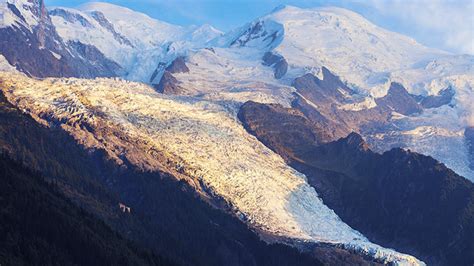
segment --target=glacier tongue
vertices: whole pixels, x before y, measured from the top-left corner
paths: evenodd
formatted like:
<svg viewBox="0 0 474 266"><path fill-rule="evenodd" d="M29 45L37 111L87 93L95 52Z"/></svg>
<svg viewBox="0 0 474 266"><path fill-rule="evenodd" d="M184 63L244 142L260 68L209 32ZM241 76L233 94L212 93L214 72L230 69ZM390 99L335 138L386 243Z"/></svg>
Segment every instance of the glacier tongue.
<svg viewBox="0 0 474 266"><path fill-rule="evenodd" d="M61 121L61 127L67 129L80 142L87 146L92 141L84 139L87 133L80 123L87 123L92 126L121 127L122 139L133 140L147 145L122 149L112 148L108 152L116 153L117 157L129 156L127 149L134 149L133 161L153 171L153 163L147 163L149 150L163 152L183 173L200 181L214 193L224 198L239 213L242 219L255 228L283 241L287 239L332 243L373 256L386 262L414 265L423 264L416 258L383 248L370 242L362 235L345 224L332 210L325 206L314 189L307 184L305 176L286 165L282 158L273 152L248 133L238 121L233 112L228 112L230 107L208 101L184 98L168 97L157 93L151 88L142 84L110 79L83 80L77 79L48 79L39 81L15 74L0 72L0 79L3 80L2 89L8 100L41 122L47 124L49 120ZM105 147L114 147L116 136L108 134L94 141Z"/></svg>

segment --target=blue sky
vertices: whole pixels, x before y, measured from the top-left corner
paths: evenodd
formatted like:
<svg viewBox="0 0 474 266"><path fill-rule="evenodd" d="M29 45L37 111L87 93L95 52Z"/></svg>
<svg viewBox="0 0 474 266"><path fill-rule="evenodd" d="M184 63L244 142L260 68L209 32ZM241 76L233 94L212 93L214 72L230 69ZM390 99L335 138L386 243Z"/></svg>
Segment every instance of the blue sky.
<svg viewBox="0 0 474 266"><path fill-rule="evenodd" d="M197 24L210 24L221 30L225 31L241 25L267 13L279 5L286 4L302 7L335 6L347 8L357 12L376 24L385 28L405 34L426 45L458 53L467 53L474 54L474 0L134 0L130 1L118 0L106 0L106 2L128 7L132 9L146 13L152 17L175 24L184 25ZM62 6L73 7L90 1L84 0L45 0L47 6Z"/></svg>

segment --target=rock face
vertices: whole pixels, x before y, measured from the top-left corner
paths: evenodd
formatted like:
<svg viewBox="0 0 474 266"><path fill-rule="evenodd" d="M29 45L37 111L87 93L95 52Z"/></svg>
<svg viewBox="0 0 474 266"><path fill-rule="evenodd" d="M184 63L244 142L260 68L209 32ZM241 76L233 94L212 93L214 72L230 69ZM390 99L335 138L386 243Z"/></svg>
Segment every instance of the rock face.
<svg viewBox="0 0 474 266"><path fill-rule="evenodd" d="M119 74L114 72L119 70L116 64L107 59L103 54L95 52L95 59L91 63L87 58L83 58L79 53L67 46L59 36L56 31L47 12L43 1L37 1L29 0L26 4L18 6L8 3L8 8L15 17L15 21L11 26L0 28L0 53L7 59L9 63L28 75L38 77L83 77L87 78L105 76L115 76ZM33 21L25 20L26 15ZM80 20L82 23L87 24L87 20Z"/></svg>
<svg viewBox="0 0 474 266"><path fill-rule="evenodd" d="M303 152L313 145L318 145L328 141L331 137L325 131L325 126L322 124L318 124L307 119L301 111L289 108L285 108L276 104L262 104L254 102L247 102L241 107L241 111L238 114L239 120L244 121L249 131L265 140L264 144L271 147L281 155L288 159L295 156L295 152ZM296 151L286 149L290 146ZM285 143L279 143L282 139Z"/></svg>
<svg viewBox="0 0 474 266"><path fill-rule="evenodd" d="M359 111L345 110L340 107L351 102L351 96L354 92L337 77L326 68L322 68L323 79L320 79L312 74L307 74L294 80L293 85L296 89L295 99L292 104L292 107L301 111L312 121L317 123L324 124L331 136L331 140L336 140L347 135L353 131L358 131L366 125L376 123L383 123L388 119L388 115L384 108L378 108L364 109Z"/></svg>
<svg viewBox="0 0 474 266"><path fill-rule="evenodd" d="M94 11L90 13L93 18L102 26L112 33L114 37L120 44L124 44L130 46L130 47L134 47L130 40L116 31L112 23L110 23L102 12L98 11Z"/></svg>
<svg viewBox="0 0 474 266"><path fill-rule="evenodd" d="M282 78L287 72L288 68L288 64L285 58L280 55L270 52L266 52L263 58L263 63L264 65L273 67L274 71L274 76L277 80L278 79Z"/></svg>
<svg viewBox="0 0 474 266"><path fill-rule="evenodd" d="M421 96L414 96L418 101L421 106L428 109L431 108L437 108L451 103L455 94L455 90L451 87L442 90L437 94L439 95Z"/></svg>
<svg viewBox="0 0 474 266"><path fill-rule="evenodd" d="M189 68L186 66L185 59L184 57L177 57L176 59L172 61L172 62L166 69L168 72L173 74L176 73L185 73L189 72Z"/></svg>
<svg viewBox="0 0 474 266"><path fill-rule="evenodd" d="M468 147L470 159L470 168L473 169L474 169L474 127L469 127L465 129L465 139L467 147Z"/></svg>
<svg viewBox="0 0 474 266"><path fill-rule="evenodd" d="M152 82L160 76L158 75L162 72L163 74L160 79L158 84L154 84L153 86L158 92L166 94L172 94L177 95L181 94L183 89L179 86L179 81L172 74L179 73L185 73L189 72L189 68L186 65L184 57L178 57L170 63L163 71L163 69L166 64L161 62L159 63L157 68L150 78L150 82Z"/></svg>
<svg viewBox="0 0 474 266"><path fill-rule="evenodd" d="M153 85L153 86L158 92L166 94L170 94L179 95L182 89L180 88L178 80L169 72L165 71L161 79L160 80L159 84Z"/></svg>
<svg viewBox="0 0 474 266"><path fill-rule="evenodd" d="M280 26L270 25L274 23L266 24L268 23L262 20L258 20L251 23L244 27L243 31L238 34L235 39L231 41L230 46L233 47L240 47L257 45L269 48L276 46L276 42L281 35L283 28Z"/></svg>
<svg viewBox="0 0 474 266"><path fill-rule="evenodd" d="M311 121L300 114L294 116L294 110L248 102L241 107L238 116L245 128L271 149L277 152L293 167L306 175L310 184L315 188L323 199L343 220L378 244L385 245L417 256L429 264L450 265L471 265L474 261L474 208L474 185L464 178L459 176L432 158L400 149L394 149L383 154L373 153L359 134L352 133L347 137L334 142L322 144L314 137L320 129L313 127ZM279 124L273 122L278 117ZM298 129L293 131L288 128Z"/></svg>
<svg viewBox="0 0 474 266"><path fill-rule="evenodd" d="M95 68L101 76L110 77L117 76L121 76L125 75L125 73L120 65L113 61L105 57L95 46L84 44L78 41L68 41L67 45L88 62L95 66Z"/></svg>
<svg viewBox="0 0 474 266"><path fill-rule="evenodd" d="M320 79L311 74L307 74L294 80L293 85L299 92L303 94L308 95L308 99L317 104L322 104L326 105L331 102L339 102L344 101L346 95L354 92L348 87L336 76L327 69L328 68L323 67L322 70L323 75L323 79Z"/></svg>
<svg viewBox="0 0 474 266"><path fill-rule="evenodd" d="M406 89L400 84L396 83L392 83L386 96L379 98L373 99L371 106L364 106L368 103L358 101L356 93L343 83L339 77L330 72L326 67L322 68L323 80L311 74L307 74L294 80L293 85L296 89L296 96L293 102L292 107L302 111L310 120L326 124L327 128L326 132L332 132L333 140L346 136L352 132L362 133L368 131L378 130L389 127L391 123L390 119L394 111L406 115L421 113L424 108L416 101L415 96L408 93ZM363 108L357 108L358 105L363 105Z"/></svg>
<svg viewBox="0 0 474 266"><path fill-rule="evenodd" d="M423 109L401 84L392 82L388 91L387 95L381 98L376 99L377 104L404 115L410 115L416 113L420 113Z"/></svg>

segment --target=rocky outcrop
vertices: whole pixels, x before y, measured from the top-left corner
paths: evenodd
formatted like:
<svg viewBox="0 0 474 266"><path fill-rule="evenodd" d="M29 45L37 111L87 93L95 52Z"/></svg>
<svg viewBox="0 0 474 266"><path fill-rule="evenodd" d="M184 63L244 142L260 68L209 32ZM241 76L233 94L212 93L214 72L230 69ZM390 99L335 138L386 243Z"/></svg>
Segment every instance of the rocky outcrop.
<svg viewBox="0 0 474 266"><path fill-rule="evenodd" d="M186 66L185 59L185 58L181 56L179 57L178 57L174 60L172 62L166 69L168 72L173 74L176 73L187 73L189 72L189 68Z"/></svg>
<svg viewBox="0 0 474 266"><path fill-rule="evenodd" d="M313 137L320 129L313 127L311 121L300 113L294 115L295 110L249 102L242 106L238 116L247 130L267 146L279 154L293 167L307 176L309 182L317 191L326 203L348 224L361 232L375 243L417 256L429 264L440 265L471 265L474 261L474 208L474 185L464 178L456 174L432 158L400 149L394 149L383 154L373 153L359 134L352 133L347 137L334 142L322 144ZM274 117L278 117L280 127L274 123Z"/></svg>
<svg viewBox="0 0 474 266"><path fill-rule="evenodd" d="M22 22L26 23L26 20L21 13L17 7L13 4L7 2L6 4L9 10L10 9L12 11L15 16L19 18Z"/></svg>
<svg viewBox="0 0 474 266"><path fill-rule="evenodd" d="M78 23L87 28L92 28L93 26L87 19L79 14L75 13L67 12L69 11L60 8L56 8L49 11L48 14L51 16L57 16L61 17L66 21L70 22L71 23Z"/></svg>
<svg viewBox="0 0 474 266"><path fill-rule="evenodd" d="M159 78L160 73L163 73L158 84L153 84L153 86L158 92L166 94L175 94L177 95L181 93L183 89L179 85L179 81L172 74L179 73L185 73L189 72L189 68L187 66L185 62L185 57L178 57L174 60L165 68L166 64L162 62L159 63L156 69L150 78L150 82L152 83Z"/></svg>
<svg viewBox="0 0 474 266"><path fill-rule="evenodd" d="M381 121L386 120L385 114L377 110L365 110L357 112L343 110L338 107L350 100L350 97L354 92L337 77L326 68L322 67L323 79L318 78L312 74L307 74L294 80L293 85L296 89L295 99L292 103L292 107L301 111L312 121L316 123L323 124L332 137L332 141L347 135L352 131L358 131L361 126L372 121Z"/></svg>
<svg viewBox="0 0 474 266"><path fill-rule="evenodd" d="M262 20L258 20L247 25L241 32L230 44L231 47L237 47L252 46L252 41L260 39L259 41L259 45L263 44L265 47L269 47L271 48L277 46L276 41L282 34L283 29L280 24L281 29L276 29L268 30L266 26L266 22Z"/></svg>
<svg viewBox="0 0 474 266"><path fill-rule="evenodd" d="M264 23L263 21L258 21L250 26L245 32L243 32L241 36L231 42L230 46L245 46L246 43L253 39L256 39L265 36L264 25L263 27Z"/></svg>
<svg viewBox="0 0 474 266"><path fill-rule="evenodd" d="M331 105L332 103L343 102L347 96L345 95L350 95L354 92L350 88L341 81L339 77L330 72L327 68L323 67L322 70L323 75L323 79L319 79L319 78L311 74L307 74L294 80L293 85L299 93L303 95L314 103L318 105Z"/></svg>
<svg viewBox="0 0 474 266"><path fill-rule="evenodd" d="M283 56L276 54L272 52L266 52L264 55L263 59L263 63L265 66L269 66L273 67L274 71L274 76L277 80L278 79L282 78L287 72L288 68L288 64L286 60Z"/></svg>
<svg viewBox="0 0 474 266"><path fill-rule="evenodd" d="M360 133L377 131L390 126L393 112L397 112L406 115L411 115L419 113L423 111L422 106L416 101L414 96L409 94L405 88L400 84L396 83L392 83L386 96L375 99L372 106L357 109L345 108L343 106L360 104L358 99L358 95L344 83L341 79L326 68L322 68L323 80L311 74L307 74L294 80L293 85L296 89L295 99L292 104L292 107L302 111L311 121L320 122L326 121L327 128L327 132L333 132L334 140L346 136L351 132L356 132Z"/></svg>
<svg viewBox="0 0 474 266"><path fill-rule="evenodd" d="M106 77L121 76L125 75L125 72L121 66L115 62L105 57L103 53L94 46L82 43L78 41L70 41L66 44L72 49L74 49L75 52L88 62L93 65L94 65L100 75Z"/></svg>
<svg viewBox="0 0 474 266"><path fill-rule="evenodd" d="M116 40L121 44L127 45L131 47L134 47L130 40L129 40L124 36L116 31L112 23L109 22L102 12L98 11L94 11L89 14L99 23L99 24L113 34L115 40Z"/></svg>
<svg viewBox="0 0 474 266"><path fill-rule="evenodd" d="M301 111L290 108L285 108L280 105L274 104L264 104L253 102L246 102L241 108L238 114L238 118L245 123L247 130L253 134L260 137L262 142L273 149L279 154L287 158L292 158L297 150L303 152L309 148L310 150L312 145L318 145L328 141L331 137L325 131L326 127L322 124L316 123L307 119ZM288 150L289 145L296 150ZM289 143L280 143L282 140Z"/></svg>
<svg viewBox="0 0 474 266"><path fill-rule="evenodd" d="M384 107L404 115L409 115L422 112L422 108L416 101L413 96L409 94L407 90L399 83L392 82L388 91L387 95L381 98L376 99L377 104L382 107Z"/></svg>
<svg viewBox="0 0 474 266"><path fill-rule="evenodd" d="M429 109L430 108L438 108L444 105L447 105L451 103L455 94L455 90L451 87L442 90L437 94L439 95L419 96L414 96L415 98L423 108Z"/></svg>
<svg viewBox="0 0 474 266"><path fill-rule="evenodd" d="M467 127L464 134L465 136L465 141L468 149L470 168L473 169L474 169L474 127Z"/></svg>
<svg viewBox="0 0 474 266"><path fill-rule="evenodd" d="M164 73L166 67L166 63L162 62L159 62L157 67L151 76L149 82L153 84L155 80L158 76L159 74Z"/></svg>
<svg viewBox="0 0 474 266"><path fill-rule="evenodd" d="M152 86L158 91L158 92L166 94L174 94L179 95L182 89L181 88L178 81L170 72L166 71L165 71L159 83Z"/></svg>

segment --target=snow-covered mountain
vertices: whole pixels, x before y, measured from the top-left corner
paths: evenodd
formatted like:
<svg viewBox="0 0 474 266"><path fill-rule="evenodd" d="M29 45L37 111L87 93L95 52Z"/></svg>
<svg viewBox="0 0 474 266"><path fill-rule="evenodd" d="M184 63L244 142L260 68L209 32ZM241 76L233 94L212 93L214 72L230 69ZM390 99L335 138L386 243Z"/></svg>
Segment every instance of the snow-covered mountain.
<svg viewBox="0 0 474 266"><path fill-rule="evenodd" d="M10 0L0 2L0 53L5 57L9 64L28 75L37 77L58 76L94 77L99 76L111 76L122 75L122 68L112 60L108 59L98 50L93 46L76 43L72 44L64 42L62 38L58 35L56 29L51 20L43 1L35 0Z"/></svg>
<svg viewBox="0 0 474 266"><path fill-rule="evenodd" d="M283 56L288 62L294 76L299 76L313 70L317 75L323 65L352 85L363 90L368 90L370 94L379 97L386 93L388 87L378 88L390 81L407 81L402 83L411 90L414 85L421 82L418 78L398 80L399 76L403 76L404 71L422 68L428 72L437 66L436 62L443 61L445 65L450 64L450 69L444 69L443 74L457 74L472 67L472 56L456 56L443 51L426 47L418 43L413 39L397 33L388 31L375 25L356 13L345 9L331 7L323 8L303 9L291 6L282 6L271 13L227 34L215 42L219 45L234 47L251 47L262 50L271 50ZM423 92L421 88L417 87L418 92Z"/></svg>
<svg viewBox="0 0 474 266"><path fill-rule="evenodd" d="M185 55L188 50L206 46L207 42L223 34L209 25L184 27L170 24L152 18L144 14L122 7L106 3L93 2L85 4L75 9L58 7L50 9L49 13L60 36L66 41L76 41L96 47L109 58L120 64L127 72L125 76L127 79L146 82L152 82L151 78L154 71L162 65L166 65L179 55Z"/></svg>
<svg viewBox="0 0 474 266"><path fill-rule="evenodd" d="M425 111L420 114L413 114L401 120L396 112L384 121L395 126L375 132L361 132L378 152L396 146L401 146L433 156L467 178L474 180L474 171L465 165L469 157L462 132L473 124L474 80L474 55L456 55L426 47L407 37L378 27L354 12L338 8L326 8L304 9L288 6L284 6L261 18L255 20L212 41L213 50L203 49L189 53L187 60L190 72L173 74L182 94L204 97L210 99L231 100L241 102L250 100L268 103L278 103L288 106L294 99L293 81L309 72L322 79L324 66L341 78L354 92L339 104L338 109L350 111L356 115L376 107L378 99L386 96L392 82L400 83L421 103L438 97L444 90L451 89L455 92L443 104L435 106L424 106ZM277 63L265 64L265 58L268 53L283 59L287 66L279 79L275 77ZM438 138L436 133L416 130L420 126L430 126L436 132L449 132L448 136ZM446 150L434 148L432 142L442 146L451 143ZM397 135L395 143L389 140L389 136ZM351 130L359 131L360 123ZM344 120L339 116L330 119ZM412 122L400 124L407 119ZM352 126L356 124L350 117Z"/></svg>

